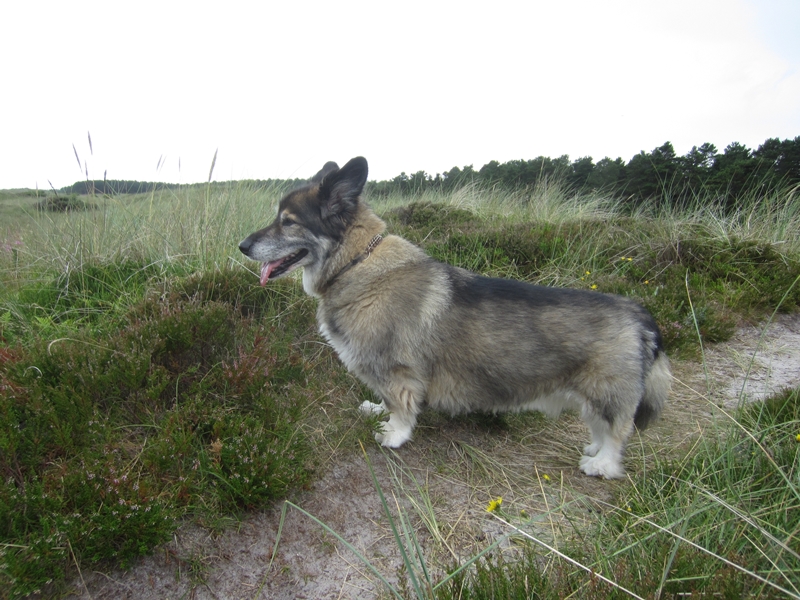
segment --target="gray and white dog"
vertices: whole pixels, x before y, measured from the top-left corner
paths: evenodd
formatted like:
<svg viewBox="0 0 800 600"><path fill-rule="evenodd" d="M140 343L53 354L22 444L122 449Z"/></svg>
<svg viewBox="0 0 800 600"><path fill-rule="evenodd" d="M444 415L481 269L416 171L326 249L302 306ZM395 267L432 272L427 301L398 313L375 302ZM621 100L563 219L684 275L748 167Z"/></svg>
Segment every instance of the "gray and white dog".
<svg viewBox="0 0 800 600"><path fill-rule="evenodd" d="M328 162L307 186L292 191L280 201L277 218L269 226L248 236L238 247L246 256L261 263L261 285L303 266L303 288L318 299L317 317L320 331L333 347L344 364L383 400L380 404L364 402L361 410L390 415L375 439L393 449L408 441L423 406L449 413L538 410L555 417L564 409L576 409L591 431L591 443L585 447L579 468L588 475L615 478L624 476L622 458L625 444L635 426L641 430L661 413L670 389L671 373L658 327L649 312L630 299L588 291L538 286L510 279L488 278L433 260L414 244L394 235L383 236L386 224L360 199L368 174L367 160L358 156L341 168Z"/></svg>

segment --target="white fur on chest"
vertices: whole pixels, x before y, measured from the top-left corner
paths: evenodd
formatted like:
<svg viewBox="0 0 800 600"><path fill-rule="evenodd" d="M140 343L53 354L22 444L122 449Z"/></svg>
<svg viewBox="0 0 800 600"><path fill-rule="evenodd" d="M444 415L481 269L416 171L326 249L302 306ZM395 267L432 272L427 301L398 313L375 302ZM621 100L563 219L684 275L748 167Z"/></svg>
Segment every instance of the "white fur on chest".
<svg viewBox="0 0 800 600"><path fill-rule="evenodd" d="M319 330L321 334L330 344L336 352L339 358L349 371L354 371L358 361L357 357L358 353L355 347L340 336L336 336L331 333L324 322L320 320L319 325Z"/></svg>

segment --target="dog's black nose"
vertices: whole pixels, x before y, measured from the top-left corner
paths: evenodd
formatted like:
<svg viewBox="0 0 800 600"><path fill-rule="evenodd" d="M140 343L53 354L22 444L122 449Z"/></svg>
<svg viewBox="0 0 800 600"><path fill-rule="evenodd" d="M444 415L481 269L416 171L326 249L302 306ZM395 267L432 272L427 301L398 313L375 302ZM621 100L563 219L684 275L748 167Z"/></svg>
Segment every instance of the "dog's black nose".
<svg viewBox="0 0 800 600"><path fill-rule="evenodd" d="M239 248L242 253L247 254L252 243L249 237L245 239L239 244Z"/></svg>

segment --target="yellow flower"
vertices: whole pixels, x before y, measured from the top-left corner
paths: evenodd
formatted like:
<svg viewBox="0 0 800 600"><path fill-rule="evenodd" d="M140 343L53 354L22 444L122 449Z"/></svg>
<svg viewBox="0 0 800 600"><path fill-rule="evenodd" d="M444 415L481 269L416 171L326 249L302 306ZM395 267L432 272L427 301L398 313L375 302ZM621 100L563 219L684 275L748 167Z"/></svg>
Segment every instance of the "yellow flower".
<svg viewBox="0 0 800 600"><path fill-rule="evenodd" d="M589 289L596 290L598 286L596 284L592 284Z"/></svg>
<svg viewBox="0 0 800 600"><path fill-rule="evenodd" d="M547 474L543 474L543 479L546 481L550 481L550 476Z"/></svg>
<svg viewBox="0 0 800 600"><path fill-rule="evenodd" d="M633 260L632 257L628 257L626 260L630 262L631 261Z"/></svg>
<svg viewBox="0 0 800 600"><path fill-rule="evenodd" d="M586 276L590 275L591 273L590 271L586 270L585 273Z"/></svg>
<svg viewBox="0 0 800 600"><path fill-rule="evenodd" d="M498 509L499 509L502 503L502 497L498 497L497 499L491 500L486 510L490 513L494 512Z"/></svg>
<svg viewBox="0 0 800 600"><path fill-rule="evenodd" d="M796 439L797 442L800 442L800 434L797 434L795 439Z"/></svg>

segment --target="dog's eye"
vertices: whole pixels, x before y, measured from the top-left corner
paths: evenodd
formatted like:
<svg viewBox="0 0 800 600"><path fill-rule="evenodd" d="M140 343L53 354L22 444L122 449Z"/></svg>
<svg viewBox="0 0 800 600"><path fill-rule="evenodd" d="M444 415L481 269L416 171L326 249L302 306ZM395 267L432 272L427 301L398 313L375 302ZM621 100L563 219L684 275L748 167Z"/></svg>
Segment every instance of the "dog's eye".
<svg viewBox="0 0 800 600"><path fill-rule="evenodd" d="M295 224L295 221L290 218L291 217L283 216L281 220L281 226L285 227L288 226Z"/></svg>

